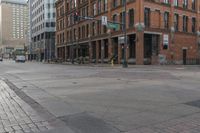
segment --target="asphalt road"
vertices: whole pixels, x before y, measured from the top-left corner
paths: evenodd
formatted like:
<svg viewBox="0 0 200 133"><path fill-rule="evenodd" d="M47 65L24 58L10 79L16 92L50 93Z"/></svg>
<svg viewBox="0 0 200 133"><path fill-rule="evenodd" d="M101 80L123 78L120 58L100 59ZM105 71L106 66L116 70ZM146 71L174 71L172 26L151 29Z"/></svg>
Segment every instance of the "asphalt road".
<svg viewBox="0 0 200 133"><path fill-rule="evenodd" d="M0 132L38 132L79 133L166 133L172 132L189 133L200 133L200 66L132 66L126 69L119 67L99 67L70 65L46 64L33 62L21 63L16 63L11 61L0 62L0 77L1 88L0 95L1 107L4 112L0 113ZM15 115L22 116L23 121L20 122ZM12 116L16 120L14 126L11 120ZM11 113L6 113L7 109ZM22 115L23 111L27 115ZM25 131L25 125L28 126Z"/></svg>

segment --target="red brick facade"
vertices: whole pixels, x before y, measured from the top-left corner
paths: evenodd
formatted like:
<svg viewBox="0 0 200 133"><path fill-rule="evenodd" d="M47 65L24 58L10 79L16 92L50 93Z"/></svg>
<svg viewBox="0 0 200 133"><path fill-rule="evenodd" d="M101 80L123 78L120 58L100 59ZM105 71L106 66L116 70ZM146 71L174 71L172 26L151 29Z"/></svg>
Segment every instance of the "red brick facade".
<svg viewBox="0 0 200 133"><path fill-rule="evenodd" d="M86 60L91 63L109 63L113 58L116 63L121 63L123 57L122 54L122 49L126 47L127 54L126 56L129 63L136 64L159 64L159 57L166 57L165 63L171 63L182 64L186 60L193 60L195 64L195 59L199 59L199 53L200 49L198 32L200 29L200 18L199 13L200 1L196 0L193 4L193 0L189 0L186 4L183 0L178 0L178 6L174 5L174 0L169 0L169 3L164 3L163 0L127 0L126 24L127 26L127 45L119 44L119 37L124 35L122 30L113 30L101 25L101 21L97 21L97 19L101 20L101 16L107 16L109 21L113 21L123 23L123 13L124 8L122 5L121 0L73 0L70 4L70 0L58 0L56 4L57 18L56 47L57 45L57 57L66 61L70 61L84 58ZM74 22L74 13L77 13L83 17L85 16L95 18L95 20L87 20L80 18L79 22ZM138 23L145 24L145 28L140 31L136 26ZM177 19L174 15L177 14ZM167 38L164 40L164 36ZM169 43L164 43L165 41Z"/></svg>

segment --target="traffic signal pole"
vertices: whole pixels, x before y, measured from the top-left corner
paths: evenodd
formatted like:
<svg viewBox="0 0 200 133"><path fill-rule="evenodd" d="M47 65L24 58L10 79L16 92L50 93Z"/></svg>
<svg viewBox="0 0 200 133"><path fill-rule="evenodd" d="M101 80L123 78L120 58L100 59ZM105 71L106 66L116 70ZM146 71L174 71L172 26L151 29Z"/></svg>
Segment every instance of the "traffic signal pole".
<svg viewBox="0 0 200 133"><path fill-rule="evenodd" d="M124 52L123 59L124 57L122 67L125 68L129 67L128 66L126 55L127 49L127 35L126 22L126 10L127 12L126 0L124 0L124 11L125 9L124 13L125 11L124 16L124 22L123 26L124 34L124 45L123 50Z"/></svg>
<svg viewBox="0 0 200 133"><path fill-rule="evenodd" d="M125 9L124 13L125 11L124 16L124 23L117 22L111 21L106 21L109 23L121 25L123 26L124 38L124 43L123 52L124 50L123 55L124 53L123 58L122 67L125 68L129 67L128 66L126 55L127 51L126 53L127 49L127 36L126 21L126 13L127 9L126 2L127 4L126 0L124 0L124 11ZM80 18L87 20L93 20L98 21L101 19L96 19L92 17L84 16L79 16L78 12L74 13L74 21L79 21Z"/></svg>

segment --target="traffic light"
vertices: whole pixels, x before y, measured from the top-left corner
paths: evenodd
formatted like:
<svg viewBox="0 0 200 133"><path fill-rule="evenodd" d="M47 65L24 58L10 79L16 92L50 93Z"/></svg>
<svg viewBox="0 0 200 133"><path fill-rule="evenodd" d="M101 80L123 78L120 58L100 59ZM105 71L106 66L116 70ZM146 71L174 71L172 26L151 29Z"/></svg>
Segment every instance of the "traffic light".
<svg viewBox="0 0 200 133"><path fill-rule="evenodd" d="M74 12L74 20L75 22L79 20L79 16L77 11L75 14Z"/></svg>

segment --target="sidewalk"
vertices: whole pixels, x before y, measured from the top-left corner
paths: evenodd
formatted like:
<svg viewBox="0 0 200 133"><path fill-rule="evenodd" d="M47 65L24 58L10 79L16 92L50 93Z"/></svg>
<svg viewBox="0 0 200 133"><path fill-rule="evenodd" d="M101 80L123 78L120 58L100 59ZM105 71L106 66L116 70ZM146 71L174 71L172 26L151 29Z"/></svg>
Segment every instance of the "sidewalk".
<svg viewBox="0 0 200 133"><path fill-rule="evenodd" d="M161 68L169 69L173 68L176 69L191 68L200 68L200 65L139 65L129 64L127 68L145 68L150 67L154 69ZM114 64L114 65L106 63L100 64L102 63L94 64L96 63L84 64L80 64L76 63L72 64L71 62L65 62L61 63L44 63L47 64L58 64L63 65L78 66L82 66L95 67L99 67L114 68L123 68L122 64Z"/></svg>
<svg viewBox="0 0 200 133"><path fill-rule="evenodd" d="M75 133L72 130L65 126L65 124L58 120L46 112L47 110L43 109L43 107L39 107L40 105L35 101L29 97L23 92L17 88L13 88L14 87L9 82L5 82L2 80L0 80L0 129L0 133L31 133L29 132L36 133ZM11 90L10 86L12 86Z"/></svg>
<svg viewBox="0 0 200 133"><path fill-rule="evenodd" d="M1 97L0 104L0 120L1 118L0 127L0 133L4 133L9 132L9 133L16 132L22 133L29 132L37 132L42 131L49 130L53 128L46 120L40 117L38 113L34 110L25 102L12 90L9 87L4 81L0 80L0 99Z"/></svg>

